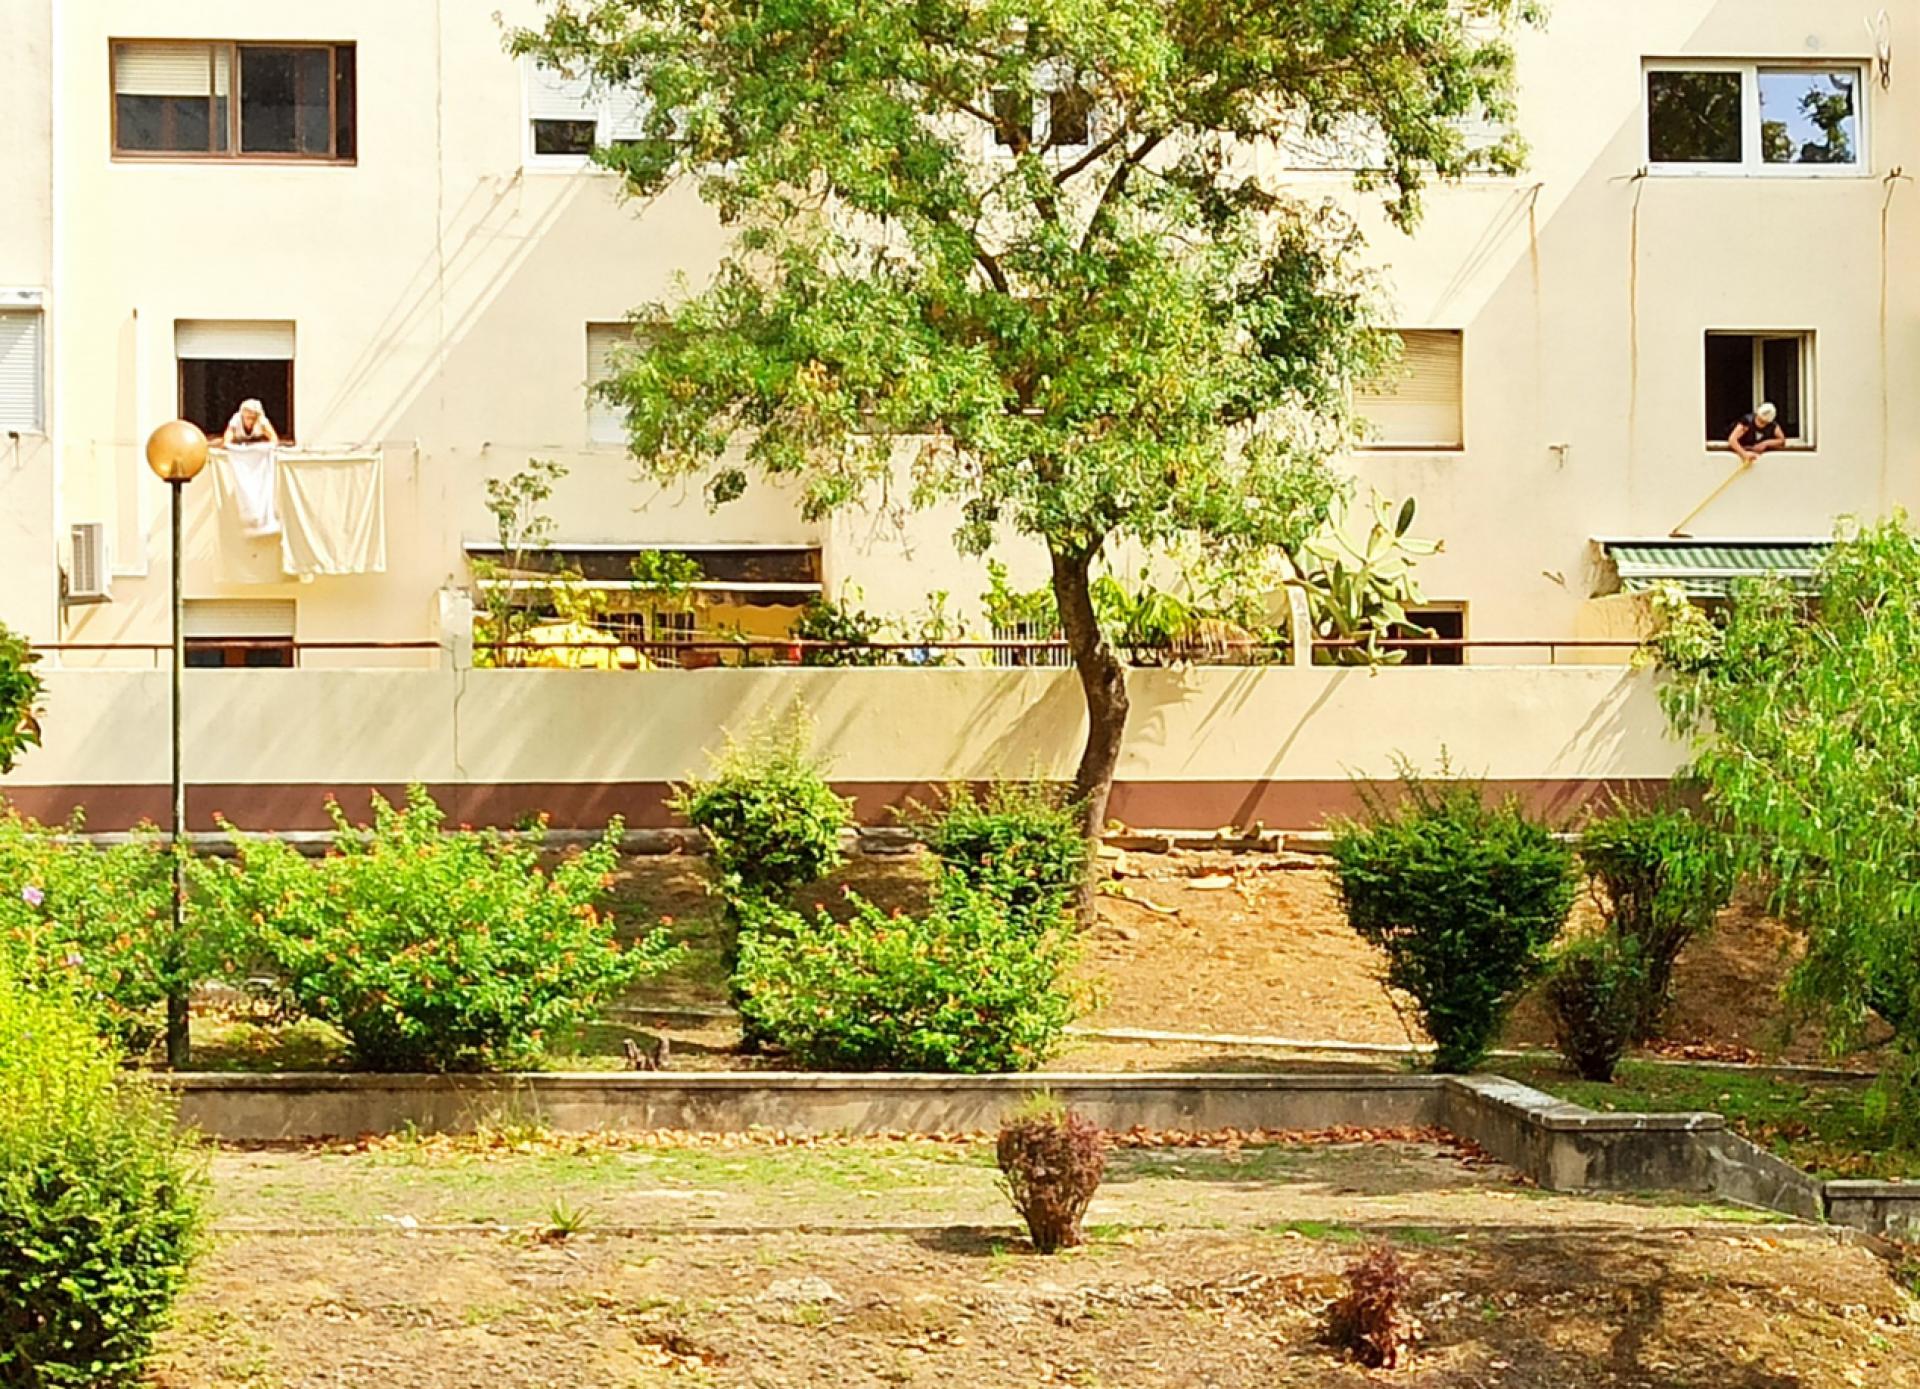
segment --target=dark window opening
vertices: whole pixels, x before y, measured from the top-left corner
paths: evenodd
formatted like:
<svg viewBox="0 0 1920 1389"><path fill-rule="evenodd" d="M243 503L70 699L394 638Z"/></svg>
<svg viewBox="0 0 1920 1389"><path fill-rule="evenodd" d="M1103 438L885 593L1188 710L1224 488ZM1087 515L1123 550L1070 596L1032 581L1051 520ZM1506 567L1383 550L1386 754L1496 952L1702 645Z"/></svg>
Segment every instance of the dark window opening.
<svg viewBox="0 0 1920 1389"><path fill-rule="evenodd" d="M1085 145L1092 142L1092 96L1084 88L1073 86L1049 92L1048 98L1049 110L1049 143L1055 147Z"/></svg>
<svg viewBox="0 0 1920 1389"><path fill-rule="evenodd" d="M320 160L352 160L356 153L356 48L350 44L238 44L229 42L117 41L112 42L113 96L112 148L116 154L255 156Z"/></svg>
<svg viewBox="0 0 1920 1389"><path fill-rule="evenodd" d="M293 639L252 639L205 637L190 637L185 639L184 664L191 669L292 668L296 664Z"/></svg>
<svg viewBox="0 0 1920 1389"><path fill-rule="evenodd" d="M197 358L179 360L179 416L197 425L211 438L218 439L243 400L257 398L284 443L291 443L295 437L293 378L293 361L284 359L248 360Z"/></svg>
<svg viewBox="0 0 1920 1389"><path fill-rule="evenodd" d="M1770 402L1776 406L1780 425L1789 440L1808 442L1806 399L1807 338L1801 334L1708 333L1705 343L1705 436L1709 443L1725 442L1736 424L1760 404Z"/></svg>
<svg viewBox="0 0 1920 1389"><path fill-rule="evenodd" d="M1649 158L1653 163L1690 163L1741 164L1744 156L1743 76L1738 70L1650 71L1647 75Z"/></svg>
<svg viewBox="0 0 1920 1389"><path fill-rule="evenodd" d="M589 155L594 147L597 126L595 120L571 120L537 119L533 121L534 151L535 155Z"/></svg>
<svg viewBox="0 0 1920 1389"><path fill-rule="evenodd" d="M243 152L330 156L333 132L331 57L327 49L295 47L284 48L247 46L240 49L240 123Z"/></svg>
<svg viewBox="0 0 1920 1389"><path fill-rule="evenodd" d="M1413 609L1407 610L1411 625L1396 628L1393 635L1398 638L1459 641L1465 638L1465 609L1461 607ZM1410 666L1456 666L1465 664L1465 652L1463 647L1414 646L1403 648L1405 655L1403 664Z"/></svg>
<svg viewBox="0 0 1920 1389"><path fill-rule="evenodd" d="M998 90L992 93L992 109L995 122L994 140L997 145L1010 148L1018 144L1030 146L1033 139L1033 103L1026 95L1010 90Z"/></svg>

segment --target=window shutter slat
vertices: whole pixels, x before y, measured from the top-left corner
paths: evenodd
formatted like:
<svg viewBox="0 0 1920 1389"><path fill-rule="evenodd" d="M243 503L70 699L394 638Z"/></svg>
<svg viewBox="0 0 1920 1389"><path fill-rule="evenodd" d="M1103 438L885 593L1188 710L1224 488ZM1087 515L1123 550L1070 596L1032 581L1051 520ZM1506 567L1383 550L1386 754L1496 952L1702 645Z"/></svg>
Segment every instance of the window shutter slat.
<svg viewBox="0 0 1920 1389"><path fill-rule="evenodd" d="M133 42L114 45L114 82L116 94L132 95L206 98L209 94L227 96L226 64L214 65L212 46Z"/></svg>
<svg viewBox="0 0 1920 1389"><path fill-rule="evenodd" d="M1354 409L1373 428L1367 443L1375 447L1459 448L1463 443L1462 398L1463 334L1452 330L1402 330L1403 352L1398 371L1386 380L1362 385L1355 390Z"/></svg>
<svg viewBox="0 0 1920 1389"><path fill-rule="evenodd" d="M43 317L40 311L0 311L0 428L39 432L43 426L41 411L43 396Z"/></svg>
<svg viewBox="0 0 1920 1389"><path fill-rule="evenodd" d="M613 375L613 356L617 349L633 340L631 328L625 323L587 324L587 383L590 388ZM587 401L589 440L602 443L622 443L627 438L624 419L620 410L590 395Z"/></svg>
<svg viewBox="0 0 1920 1389"><path fill-rule="evenodd" d="M589 78L572 76L564 72L529 60L527 84L529 118L536 120L596 120L597 105Z"/></svg>
<svg viewBox="0 0 1920 1389"><path fill-rule="evenodd" d="M176 358L184 360L208 359L223 360L294 360L294 324L289 321L264 321L176 320Z"/></svg>
<svg viewBox="0 0 1920 1389"><path fill-rule="evenodd" d="M286 600L190 600L183 605L183 635L196 638L291 638L294 633L295 602Z"/></svg>

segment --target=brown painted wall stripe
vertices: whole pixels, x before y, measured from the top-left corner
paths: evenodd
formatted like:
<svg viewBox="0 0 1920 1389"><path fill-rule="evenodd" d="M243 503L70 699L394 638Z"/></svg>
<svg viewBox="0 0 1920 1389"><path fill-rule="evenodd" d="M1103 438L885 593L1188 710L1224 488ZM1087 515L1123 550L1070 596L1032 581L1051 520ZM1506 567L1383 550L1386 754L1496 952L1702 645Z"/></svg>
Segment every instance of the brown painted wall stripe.
<svg viewBox="0 0 1920 1389"><path fill-rule="evenodd" d="M1361 804L1359 788L1351 781L1158 781L1116 783L1110 810L1112 818L1137 827L1205 830L1256 825L1285 830L1318 829L1328 817L1356 813ZM430 784L429 789L454 824L506 827L545 811L555 828L598 828L617 814L632 828L660 828L677 823L665 805L671 788L663 781L615 783ZM221 817L250 830L322 830L330 827L326 801L336 798L354 820L364 819L371 792L399 801L407 788L395 783L199 785L188 788L189 828L209 831ZM0 797L41 822L60 822L82 808L89 830L124 830L142 822L163 823L169 814L169 791L163 784L0 787ZM1535 812L1558 822L1614 797L1640 798L1665 786L1657 780L1563 778L1489 782L1490 790L1514 795ZM888 824L912 802L931 803L939 796L938 785L909 782L843 782L836 789L855 800L857 817L866 824Z"/></svg>

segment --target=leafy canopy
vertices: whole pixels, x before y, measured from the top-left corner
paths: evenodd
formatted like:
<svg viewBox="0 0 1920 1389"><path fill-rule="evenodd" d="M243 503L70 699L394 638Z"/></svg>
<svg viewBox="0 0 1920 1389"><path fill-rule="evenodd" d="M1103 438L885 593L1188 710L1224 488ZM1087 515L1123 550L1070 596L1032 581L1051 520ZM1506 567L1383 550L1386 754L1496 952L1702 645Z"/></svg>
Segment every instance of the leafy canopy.
<svg viewBox="0 0 1920 1389"><path fill-rule="evenodd" d="M1360 184L1380 190L1392 218L1410 224L1429 178L1518 163L1516 143L1475 150L1460 131L1465 118L1510 115L1509 23L1536 14L1530 0L834 0L560 0L543 29L513 34L514 49L644 95L646 137L599 153L643 197L686 176L739 235L714 282L679 302L640 310L646 331L601 390L626 412L633 451L658 476L705 476L713 503L739 495L750 471L795 482L814 516L851 502L888 473L891 437L915 436L914 499L960 503L962 547L979 552L1005 524L1081 562L1118 537L1151 546L1199 542L1225 559L1306 538L1336 490L1319 461L1341 442L1347 380L1380 367L1389 350L1368 330L1370 287L1352 265L1359 235L1343 214L1284 193L1275 177L1289 148L1330 138L1366 153Z"/></svg>
<svg viewBox="0 0 1920 1389"><path fill-rule="evenodd" d="M1799 1000L1824 1015L1840 1044L1855 1040L1870 1011L1886 1017L1910 1048L1920 1045L1920 544L1902 515L1840 538L1816 575L1814 600L1778 580L1753 581L1739 590L1722 621L1712 621L1677 593L1660 594L1661 627L1653 646L1665 672L1662 699L1675 728L1694 739L1693 769L1727 830L1737 868L1769 888L1771 908L1807 933L1808 949L1791 987Z"/></svg>

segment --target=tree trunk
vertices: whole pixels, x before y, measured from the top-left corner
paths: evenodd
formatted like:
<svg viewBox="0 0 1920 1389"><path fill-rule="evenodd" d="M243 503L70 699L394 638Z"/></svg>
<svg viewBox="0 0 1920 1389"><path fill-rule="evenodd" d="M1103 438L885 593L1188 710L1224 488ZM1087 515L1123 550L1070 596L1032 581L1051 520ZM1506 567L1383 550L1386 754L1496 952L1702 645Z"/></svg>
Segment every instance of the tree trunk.
<svg viewBox="0 0 1920 1389"><path fill-rule="evenodd" d="M1074 795L1081 802L1087 835L1096 840L1106 824L1108 804L1129 709L1125 666L1102 632L1093 609L1090 585L1090 569L1095 550L1071 552L1051 551L1053 590L1062 625L1062 629L1082 685L1088 716L1088 736L1075 778ZM1092 880L1091 870L1078 907L1083 923L1091 920Z"/></svg>

